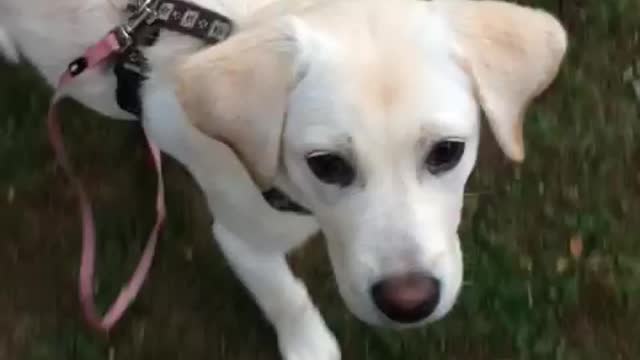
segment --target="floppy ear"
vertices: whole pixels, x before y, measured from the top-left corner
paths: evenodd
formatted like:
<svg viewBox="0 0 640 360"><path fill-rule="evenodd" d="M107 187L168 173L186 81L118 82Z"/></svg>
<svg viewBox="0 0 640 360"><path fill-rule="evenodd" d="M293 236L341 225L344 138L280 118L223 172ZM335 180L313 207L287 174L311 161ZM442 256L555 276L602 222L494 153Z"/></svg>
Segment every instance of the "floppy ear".
<svg viewBox="0 0 640 360"><path fill-rule="evenodd" d="M508 157L515 161L522 161L525 155L523 139L523 118L529 103L552 83L557 74L567 48L567 35L561 24L552 16L544 11L504 2L490 1L453 0L439 1L435 0L432 5L439 11L444 11L446 19L455 35L457 50L465 68L470 74L474 82L476 95L499 145Z"/></svg>
<svg viewBox="0 0 640 360"><path fill-rule="evenodd" d="M266 24L241 32L218 45L203 50L189 57L177 68L177 96L190 122L202 132L230 146L241 160L258 186L263 189L269 187L278 168L281 137L285 120L289 94L302 77L304 70L299 32L301 24L293 19L281 19L276 23Z"/></svg>

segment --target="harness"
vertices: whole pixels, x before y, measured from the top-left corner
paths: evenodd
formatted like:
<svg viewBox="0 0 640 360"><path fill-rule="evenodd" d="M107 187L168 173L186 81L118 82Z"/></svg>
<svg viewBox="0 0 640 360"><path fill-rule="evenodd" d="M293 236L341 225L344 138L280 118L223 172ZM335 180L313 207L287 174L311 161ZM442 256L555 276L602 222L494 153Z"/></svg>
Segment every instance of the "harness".
<svg viewBox="0 0 640 360"><path fill-rule="evenodd" d="M153 46L157 39L161 29L176 31L202 40L211 46L230 37L233 26L231 21L224 16L190 3L172 0L162 0L158 2L155 15L144 8L148 4L152 1L137 0L137 4L130 4L128 10L135 16L136 12L140 13L137 18L143 21L142 25L132 34L122 36L130 39L131 46L118 57L114 65L114 72L117 79L116 100L120 108L138 117L142 116L142 107L140 93L140 87L150 69L146 59L139 48ZM273 188L261 193L266 202L276 210L307 215L312 214L309 210L296 203L279 189ZM146 20L142 19L147 14Z"/></svg>
<svg viewBox="0 0 640 360"><path fill-rule="evenodd" d="M226 17L217 13L186 2L170 0L151 1L147 0L136 0L137 4L129 4L128 9L133 19L132 29L122 28L118 31L119 37L124 44L128 44L127 48L116 59L113 70L117 78L116 100L119 106L124 110L139 117L142 115L142 109L139 91L141 83L145 80L150 69L139 47L149 47L154 45L162 29L178 32L201 40L208 45L214 45L224 40L230 36L232 31L232 22Z"/></svg>
<svg viewBox="0 0 640 360"><path fill-rule="evenodd" d="M65 172L77 196L82 222L82 250L79 280L79 293L82 312L86 321L94 330L108 334L136 297L146 278L152 262L158 237L163 227L166 215L160 150L147 136L147 141L156 171L157 178L156 221L139 262L132 276L104 316L100 316L96 308L94 298L94 280L96 243L92 209L88 194L73 168L67 156L58 122L57 106L64 96L64 90L77 77L89 70L111 66L117 78L116 101L122 109L141 119L142 115L140 88L149 71L149 66L139 47L153 46L161 30L168 30L178 32L199 39L208 45L214 45L232 36L233 22L223 15L188 2L177 0L130 0L127 9L129 16L126 23L113 29L101 40L87 49L83 55L71 62L60 78L49 108L47 120L50 140L58 162ZM278 189L274 188L263 193L264 200L277 210L306 214L310 212L294 202Z"/></svg>

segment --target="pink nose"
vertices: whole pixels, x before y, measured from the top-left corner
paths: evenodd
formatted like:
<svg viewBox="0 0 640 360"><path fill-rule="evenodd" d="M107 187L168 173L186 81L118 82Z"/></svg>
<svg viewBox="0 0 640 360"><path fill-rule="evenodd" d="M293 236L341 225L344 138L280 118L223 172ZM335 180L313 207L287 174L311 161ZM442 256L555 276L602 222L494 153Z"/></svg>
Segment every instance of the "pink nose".
<svg viewBox="0 0 640 360"><path fill-rule="evenodd" d="M391 320L400 323L414 323L425 319L432 314L439 302L440 298L440 282L433 277L419 273L410 273L408 274L391 277L378 282L371 288L371 293L375 303L379 310L383 313Z"/></svg>

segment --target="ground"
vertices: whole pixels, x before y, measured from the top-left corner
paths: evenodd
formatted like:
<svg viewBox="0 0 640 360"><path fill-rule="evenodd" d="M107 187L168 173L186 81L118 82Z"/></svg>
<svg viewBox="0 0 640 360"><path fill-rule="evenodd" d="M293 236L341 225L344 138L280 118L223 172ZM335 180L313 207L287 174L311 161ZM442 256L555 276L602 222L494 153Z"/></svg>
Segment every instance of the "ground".
<svg viewBox="0 0 640 360"><path fill-rule="evenodd" d="M458 304L447 318L424 329L399 333L368 328L350 315L338 296L320 236L290 258L295 268L307 281L314 298L340 342L346 359L640 359L640 167L640 90L635 94L633 84L640 88L640 3L636 0L528 0L557 14L570 31L570 53L556 84L528 111L526 124L527 160L518 167L505 161L489 134L484 134L480 162L469 184L461 235L465 257L465 284ZM0 64L0 360L99 359L277 359L275 336L239 283L234 279L211 238L209 227L211 220L197 187L180 165L167 159L169 223L160 243L153 270L137 302L108 340L88 332L79 317L76 282L80 237L75 201L46 141L44 116L50 92L29 67ZM99 235L98 300L103 306L114 296L136 260L152 221L153 174L136 123L106 121L75 105L65 105L64 130L74 162L87 183L95 203Z"/></svg>

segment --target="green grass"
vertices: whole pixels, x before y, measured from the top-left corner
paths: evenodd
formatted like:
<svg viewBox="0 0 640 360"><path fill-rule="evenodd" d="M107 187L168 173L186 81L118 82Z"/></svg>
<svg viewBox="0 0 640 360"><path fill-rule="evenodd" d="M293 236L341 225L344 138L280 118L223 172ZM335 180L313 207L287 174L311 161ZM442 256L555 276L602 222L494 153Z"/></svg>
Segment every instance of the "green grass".
<svg viewBox="0 0 640 360"><path fill-rule="evenodd" d="M467 280L458 304L446 319L424 329L400 333L372 329L353 319L339 299L320 238L292 258L295 268L306 279L314 298L340 341L344 359L640 359L640 153L640 98L636 98L629 78L640 78L640 3L636 0L530 1L558 14L570 31L571 51L556 84L529 112L526 127L528 159L517 169L503 159L489 134L484 134L480 162L468 188L462 233ZM49 93L30 68L0 65L0 280L0 359L40 360L59 359L277 359L275 337L221 257L210 238L210 218L197 188L180 166L170 161L166 169L170 217L149 281L123 323L108 341L87 332L79 318L75 281L79 248L79 232L74 199L55 163L46 140L43 118ZM152 220L153 174L146 159L140 130L132 123L106 121L76 106L67 105L64 130L74 159L95 200L100 249L98 300L102 306L114 296L136 260ZM582 238L585 251L576 259L568 249L571 238Z"/></svg>

